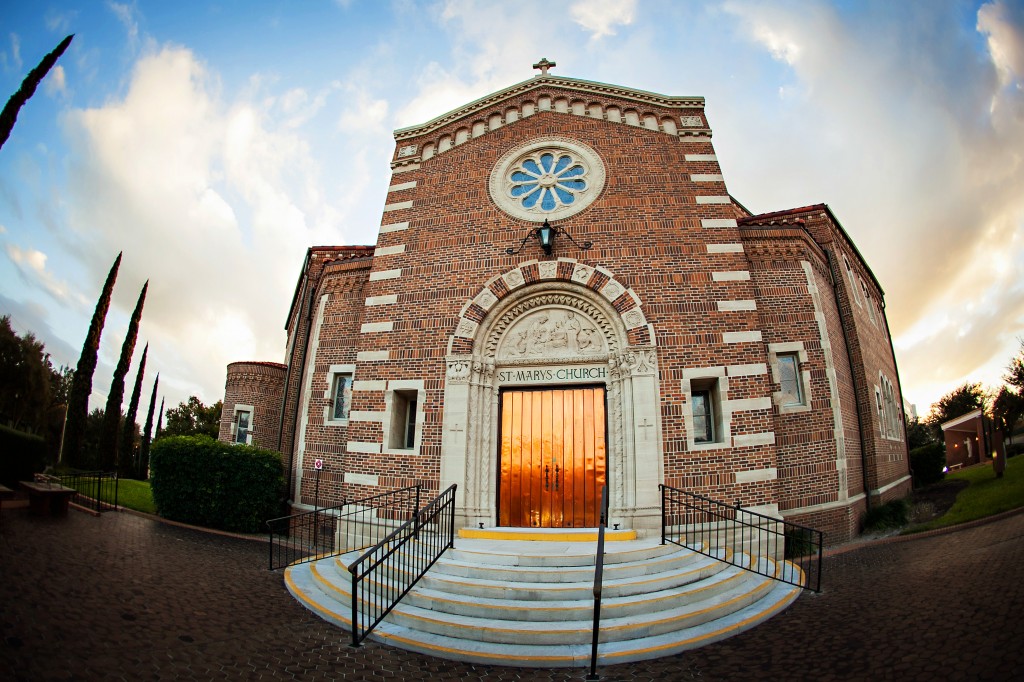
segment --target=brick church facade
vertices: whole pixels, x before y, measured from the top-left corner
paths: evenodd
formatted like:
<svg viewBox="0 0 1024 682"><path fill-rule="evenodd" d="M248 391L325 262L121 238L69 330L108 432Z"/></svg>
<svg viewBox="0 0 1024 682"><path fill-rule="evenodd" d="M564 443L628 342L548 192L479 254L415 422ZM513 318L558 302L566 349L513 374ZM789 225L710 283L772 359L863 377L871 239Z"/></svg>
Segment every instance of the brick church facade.
<svg viewBox="0 0 1024 682"><path fill-rule="evenodd" d="M611 522L642 531L660 528L660 483L823 529L830 544L856 536L867 506L906 495L910 482L900 387L880 285L847 233L824 203L754 216L730 196L715 154L703 98L670 96L543 73L396 134L391 180L376 246L314 246L307 251L287 319L288 344L284 363L239 362L228 367L220 438L280 450L294 510L313 508L314 461L319 460L320 507L418 483L435 492L458 483L457 523L467 526L581 527L594 524L595 494L608 485Z"/></svg>

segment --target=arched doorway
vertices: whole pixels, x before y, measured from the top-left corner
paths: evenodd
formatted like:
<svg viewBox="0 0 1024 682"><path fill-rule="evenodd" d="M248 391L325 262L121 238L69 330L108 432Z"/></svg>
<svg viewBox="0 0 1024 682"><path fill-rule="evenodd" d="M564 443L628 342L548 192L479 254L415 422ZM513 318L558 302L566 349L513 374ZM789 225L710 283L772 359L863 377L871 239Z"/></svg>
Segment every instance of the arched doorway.
<svg viewBox="0 0 1024 682"><path fill-rule="evenodd" d="M638 306L619 314L612 294L633 294L606 276L599 292L578 274L581 267L591 274L594 269L566 259L539 265L573 264L545 280L528 282L522 270L539 266L534 261L495 279L507 287L486 287L466 308L450 347L447 361L441 464L442 486L458 483L457 522L465 526L494 525L556 526L553 504L561 504L561 526L596 525L596 517L584 509L597 503L583 493L580 516L576 515L575 485L609 484L611 520L626 527L656 528L659 516L658 484L663 481L660 430L660 397L654 344L630 344L638 329L653 341L653 333ZM516 394L519 398L519 488L513 492L511 452L513 441L503 443L505 419L514 420ZM603 440L594 428L576 433L576 391L591 391L589 407L581 392L580 421L603 422ZM567 460L573 473L572 515L566 515L565 482ZM520 500L517 515L508 507L502 516L503 501ZM529 462L523 470L524 427L528 436ZM531 393L529 420L523 420L524 394ZM597 473L597 450L604 450L604 472ZM533 439L534 429L548 429L547 438ZM528 494L521 481L524 471L531 479ZM577 438L582 448L582 465L576 459ZM572 448L566 452L565 436L573 438ZM556 447L555 430L561 434L562 446ZM562 412L555 417L553 404L560 403ZM541 394L535 408L532 393ZM554 490L557 465L559 491ZM566 397L571 398L571 409L566 410ZM587 448L593 460L587 465Z"/></svg>

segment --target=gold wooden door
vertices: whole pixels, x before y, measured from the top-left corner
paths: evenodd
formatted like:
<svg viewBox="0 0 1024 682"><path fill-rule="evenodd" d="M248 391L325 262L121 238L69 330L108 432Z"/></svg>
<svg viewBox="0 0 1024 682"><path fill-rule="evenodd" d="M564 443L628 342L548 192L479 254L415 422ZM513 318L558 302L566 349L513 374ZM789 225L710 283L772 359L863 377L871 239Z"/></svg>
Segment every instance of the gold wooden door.
<svg viewBox="0 0 1024 682"><path fill-rule="evenodd" d="M499 526L556 528L569 527L597 527L599 520L598 508L601 489L606 479L605 408L604 388L505 391L502 395L499 500Z"/></svg>

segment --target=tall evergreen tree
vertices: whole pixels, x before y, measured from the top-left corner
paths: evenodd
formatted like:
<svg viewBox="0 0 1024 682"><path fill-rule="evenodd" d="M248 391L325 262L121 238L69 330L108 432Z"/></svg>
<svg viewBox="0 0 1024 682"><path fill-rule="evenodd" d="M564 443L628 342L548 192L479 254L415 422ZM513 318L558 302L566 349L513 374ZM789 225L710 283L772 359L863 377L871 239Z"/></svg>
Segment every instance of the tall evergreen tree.
<svg viewBox="0 0 1024 682"><path fill-rule="evenodd" d="M130 320L120 357L113 376L105 411L105 424L100 448L101 468L108 472L116 463L121 422L121 408L124 392L124 383L130 364L137 338L138 330L148 286L148 280L144 285Z"/></svg>
<svg viewBox="0 0 1024 682"><path fill-rule="evenodd" d="M157 424L154 436L154 441L159 437L162 430L162 422L164 410L164 400L162 397L161 404Z"/></svg>
<svg viewBox="0 0 1024 682"><path fill-rule="evenodd" d="M146 480L148 477L148 464L154 413L159 381L159 372L154 381L148 412L140 448L137 472L137 477L141 480Z"/></svg>
<svg viewBox="0 0 1024 682"><path fill-rule="evenodd" d="M118 470L121 474L130 476L137 468L135 460L135 445L136 425L135 421L137 414L148 352L148 344L146 344L141 358L128 409L123 424L117 464Z"/></svg>
<svg viewBox="0 0 1024 682"><path fill-rule="evenodd" d="M92 380L96 365L100 339L122 255L120 252L110 270L97 303L70 388L61 459L73 467L82 466L84 461L84 448L89 399L92 389Z"/></svg>
<svg viewBox="0 0 1024 682"><path fill-rule="evenodd" d="M32 69L23 81L19 89L8 101L0 114L0 149L10 135L17 118L20 109L34 93L39 84L70 44L75 34L73 34L66 37L53 51L46 55L36 67Z"/></svg>

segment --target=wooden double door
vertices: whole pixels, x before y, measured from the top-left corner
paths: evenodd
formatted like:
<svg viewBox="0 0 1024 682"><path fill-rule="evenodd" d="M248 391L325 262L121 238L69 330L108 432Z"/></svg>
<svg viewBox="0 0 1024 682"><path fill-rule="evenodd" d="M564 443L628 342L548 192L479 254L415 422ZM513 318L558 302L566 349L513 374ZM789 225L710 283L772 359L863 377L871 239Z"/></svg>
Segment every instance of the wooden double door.
<svg viewBox="0 0 1024 682"><path fill-rule="evenodd" d="M600 494L606 480L606 442L605 391L603 387L532 390L506 390L501 393L500 475L498 491L498 516L500 526L551 528L597 527L599 521Z"/></svg>

